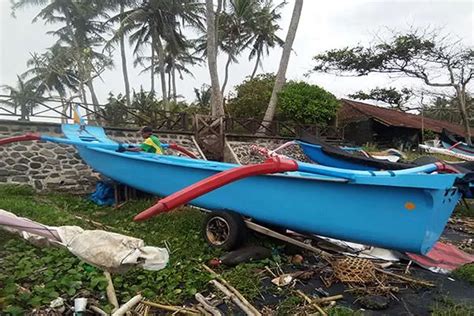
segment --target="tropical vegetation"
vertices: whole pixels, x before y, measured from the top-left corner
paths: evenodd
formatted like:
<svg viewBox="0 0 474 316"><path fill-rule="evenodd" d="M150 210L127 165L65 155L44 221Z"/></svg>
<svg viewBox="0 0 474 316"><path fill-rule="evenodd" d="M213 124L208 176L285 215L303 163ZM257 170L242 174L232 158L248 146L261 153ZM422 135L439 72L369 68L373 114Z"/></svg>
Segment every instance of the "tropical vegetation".
<svg viewBox="0 0 474 316"><path fill-rule="evenodd" d="M55 43L44 51L33 52L16 84L1 86L6 95L1 101L4 108L14 109L23 120L28 120L31 112L43 103L53 98L61 101L62 111L65 115L71 101L78 99L96 112L95 119L114 124L130 120L130 116L142 111L163 111L180 111L238 118L249 117L260 120L267 128L273 119L283 119L320 122L327 121L332 114L315 112L308 102L301 103L306 112L305 117L287 107L288 102L280 99L288 94L281 92L287 87L286 73L303 6L303 0L296 0L285 40L280 37L281 12L287 3L281 0L103 0L12 0L12 12L19 16L27 6L38 10L33 22L51 24L53 29L49 34L54 37ZM430 117L445 119L465 125L466 132L470 132L469 118L473 110L469 87L474 75L472 67L474 56L472 48L463 46L459 41L451 43L448 37L434 31L413 29L405 33L394 33L387 37L378 36L372 45L329 50L315 55L313 71L362 76L372 73L396 74L417 79L437 92L431 97L420 98L420 94L406 88L399 90L393 87L377 87L366 92L360 91L348 95L352 98L379 101L399 110L413 109L412 102L416 99L418 103L415 108ZM115 92L101 107L96 91L96 85L104 73L119 70L123 79L123 90ZM210 81L194 88L196 97L194 102L186 102L179 90L180 82L193 77L193 67L208 65ZM272 50L282 46L282 54L278 68L271 80L267 74L259 74L259 66ZM242 83L230 89L229 79L236 64L244 58L255 63ZM128 61L150 77L150 86L135 90L130 86ZM112 58L117 52L120 56L120 65L114 64ZM297 99L304 99L303 95L291 95ZM217 62L218 56L222 58L222 65ZM304 92L303 85L297 91ZM314 119L305 118L315 114Z"/></svg>
<svg viewBox="0 0 474 316"><path fill-rule="evenodd" d="M40 98L59 98L64 104L64 114L68 101L78 98L85 104L92 104L97 116L112 115L111 121L116 122L123 113L111 113L109 109L124 105L131 108L134 96L147 94L158 101L162 110L174 110L181 97L177 88L177 80L183 80L187 76L193 76L190 67L203 64L207 60L210 66L218 54L224 54L227 59L224 70L225 75L221 86L216 87L215 78L211 78L211 87L206 106L201 106L200 110L209 109L213 114L224 115L224 96L232 63L237 63L240 56L247 52L249 59L256 61L250 78L257 74L259 65L272 48L283 45L283 41L277 34L281 17L280 12L286 2L247 0L217 1L217 7L212 0L207 8L205 1L193 0L176 1L172 0L110 0L104 1L82 0L13 0L12 13L19 15L26 6L37 8L38 12L33 21L54 25L55 29L49 33L55 38L55 44L43 52L32 52L25 72L19 76L18 88L7 86L3 88L12 93L12 99L3 103L23 110L22 119L27 119L36 97L27 102L14 101L13 96L18 96L17 89L29 88ZM99 101L96 94L95 83L105 71L116 69L112 57L117 48L120 52L124 89L120 97L111 97L107 108L99 110ZM135 67L142 67L142 72L149 73L151 85L148 89L135 92L130 87L127 62L131 58ZM127 44L131 47L133 56L127 56ZM210 13L214 19L210 26ZM215 41L215 48L208 46ZM217 90L219 96L213 96ZM160 93L156 94L158 85Z"/></svg>

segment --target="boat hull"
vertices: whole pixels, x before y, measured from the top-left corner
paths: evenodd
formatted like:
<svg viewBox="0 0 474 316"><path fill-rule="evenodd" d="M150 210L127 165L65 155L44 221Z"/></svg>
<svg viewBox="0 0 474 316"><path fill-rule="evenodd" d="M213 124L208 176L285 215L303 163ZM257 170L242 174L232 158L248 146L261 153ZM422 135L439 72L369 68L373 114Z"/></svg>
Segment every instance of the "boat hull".
<svg viewBox="0 0 474 316"><path fill-rule="evenodd" d="M443 146L443 147L456 153L460 153L465 155L472 156L474 157L474 147L467 144L463 142L464 139L455 135L444 129L443 130L441 134L441 142Z"/></svg>
<svg viewBox="0 0 474 316"><path fill-rule="evenodd" d="M340 168L354 170L362 170L373 171L378 170L377 168L349 161L343 159L337 158L332 157L323 152L322 146L304 143L302 142L298 142L304 153L308 157L313 161L319 164L327 166Z"/></svg>
<svg viewBox="0 0 474 316"><path fill-rule="evenodd" d="M454 146L452 145L454 144L447 143L443 141L441 142L443 146L443 147L456 153L458 153L474 157L474 148L469 146L466 146L461 144Z"/></svg>
<svg viewBox="0 0 474 316"><path fill-rule="evenodd" d="M456 177L451 175L435 175L446 184L438 188L408 187L400 185L383 185L380 181L376 185L353 183L344 179L290 172L285 174L258 176L246 178L235 182L208 193L190 202L190 204L212 210L231 210L265 223L282 226L296 231L314 233L326 236L415 253L427 253L439 237L460 196L458 190L452 186ZM236 165L183 158L135 153L118 153L101 149L78 146L79 153L86 163L99 172L117 181L147 192L161 196L167 196L192 184ZM430 175L419 175L419 177L430 177Z"/></svg>

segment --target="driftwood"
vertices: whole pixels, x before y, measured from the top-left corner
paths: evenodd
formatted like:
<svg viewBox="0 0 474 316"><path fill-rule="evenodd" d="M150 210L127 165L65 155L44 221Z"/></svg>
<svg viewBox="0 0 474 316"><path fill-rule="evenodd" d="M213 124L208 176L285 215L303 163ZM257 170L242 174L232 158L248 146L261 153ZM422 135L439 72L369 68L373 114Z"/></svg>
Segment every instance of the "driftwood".
<svg viewBox="0 0 474 316"><path fill-rule="evenodd" d="M204 269L206 269L210 274L221 282L241 301L247 306L250 311L252 311L252 315L256 315L261 316L261 313L247 301L245 297L227 282L225 279L210 268L207 265L203 264Z"/></svg>
<svg viewBox="0 0 474 316"><path fill-rule="evenodd" d="M200 310L198 311L202 314L200 315L211 316L212 316L212 314L206 310L203 306L199 305L195 307L197 308L195 309Z"/></svg>
<svg viewBox="0 0 474 316"><path fill-rule="evenodd" d="M106 271L104 271L104 275L106 278L108 283L106 288L106 292L108 300L114 307L114 310L117 310L119 308L119 304L117 299L114 287L110 273Z"/></svg>
<svg viewBox="0 0 474 316"><path fill-rule="evenodd" d="M246 315L252 316L261 315L259 312L255 313L250 307L249 304L245 304L238 296L227 288L227 287L215 280L211 280L210 283L211 283L222 292L231 299L231 301L235 303L241 310L245 312Z"/></svg>
<svg viewBox="0 0 474 316"><path fill-rule="evenodd" d="M433 283L425 281L417 280L409 277L396 274L379 268L375 268L375 270L379 272L405 281L410 283L417 284L429 287L433 287L435 286Z"/></svg>
<svg viewBox="0 0 474 316"><path fill-rule="evenodd" d="M212 306L208 300L201 294L200 293L196 293L195 295L195 299L201 304L202 304L204 309L214 316L221 316L222 314L216 307Z"/></svg>
<svg viewBox="0 0 474 316"><path fill-rule="evenodd" d="M265 266L265 270L269 272L274 278L278 276L267 266Z"/></svg>
<svg viewBox="0 0 474 316"><path fill-rule="evenodd" d="M307 302L312 306L316 308L321 315L326 316L327 316L327 313L316 303L310 298L301 291L299 290L295 291Z"/></svg>
<svg viewBox="0 0 474 316"><path fill-rule="evenodd" d="M199 311L195 309L177 306L165 305L148 301L142 301L142 303L149 306L158 308L164 310L170 311L187 315L200 315Z"/></svg>
<svg viewBox="0 0 474 316"><path fill-rule="evenodd" d="M410 260L406 267L405 272L404 270L404 274L409 274L409 270L411 266L412 262L411 260Z"/></svg>
<svg viewBox="0 0 474 316"><path fill-rule="evenodd" d="M341 299L343 299L343 295L339 294L341 295L330 296L330 297L317 298L313 300L315 302L319 304L319 303L323 303L335 301Z"/></svg>
<svg viewBox="0 0 474 316"><path fill-rule="evenodd" d="M120 308L113 313L112 312L112 316L119 316L123 315L128 311L142 300L142 296L139 294L130 299L127 303L123 304Z"/></svg>
<svg viewBox="0 0 474 316"><path fill-rule="evenodd" d="M110 315L108 314L104 311L98 307L93 305L89 306L89 308L97 315L106 316Z"/></svg>
<svg viewBox="0 0 474 316"><path fill-rule="evenodd" d="M321 256L323 259L328 260L333 257L332 255L322 250L295 239L279 233L269 229L265 227L252 222L248 220L245 220L245 223L248 228L268 236L279 239L286 242L293 244L302 248L308 250Z"/></svg>
<svg viewBox="0 0 474 316"><path fill-rule="evenodd" d="M74 219L75 218L93 225L94 226L102 229L105 230L104 228L105 228L109 230L115 230L113 227L109 226L106 225L96 221L86 218L80 216L74 215Z"/></svg>

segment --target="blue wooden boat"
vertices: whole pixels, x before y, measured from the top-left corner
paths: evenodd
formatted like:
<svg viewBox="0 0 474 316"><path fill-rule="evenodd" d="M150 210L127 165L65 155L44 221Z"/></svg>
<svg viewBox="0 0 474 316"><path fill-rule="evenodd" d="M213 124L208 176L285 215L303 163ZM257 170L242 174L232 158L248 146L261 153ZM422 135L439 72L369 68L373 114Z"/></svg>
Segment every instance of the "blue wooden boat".
<svg viewBox="0 0 474 316"><path fill-rule="evenodd" d="M307 141L299 140L295 142L300 146L304 153L308 158L316 163L327 166L346 169L374 171L379 170L399 170L411 168L430 163L436 162L441 160L433 156L424 156L409 162L392 162L387 160L377 159L360 155L354 152L349 152L346 150L326 143L320 140ZM474 162L451 162L444 165L452 167L452 172L467 173L474 171Z"/></svg>
<svg viewBox="0 0 474 316"><path fill-rule="evenodd" d="M442 144L445 148L455 152L470 156L474 156L474 147L469 145L468 144L464 142L464 138L451 133L445 129L443 129L441 135L441 139L440 139Z"/></svg>
<svg viewBox="0 0 474 316"><path fill-rule="evenodd" d="M414 165L387 161L362 156L352 152L349 152L336 146L329 145L319 141L310 143L302 140L295 141L301 148L306 156L313 161L319 164L332 167L355 170L364 170L368 171L385 170L399 170L414 167Z"/></svg>
<svg viewBox="0 0 474 316"><path fill-rule="evenodd" d="M201 160L181 157L134 152L117 152L118 144L107 138L103 130L97 127L86 127L86 134L75 125L63 125L63 131L66 137L65 143L74 144L83 160L95 170L117 181L153 194L168 197L135 219L143 219L186 202L192 205L219 212L229 210L263 223L285 227L300 232L315 233L330 237L416 253L427 253L440 236L452 212L461 196L460 187L464 186L462 174L429 174L440 168L441 164L433 164L396 171L366 171L341 169L293 161L280 161L276 158L262 164L244 167L233 164Z"/></svg>

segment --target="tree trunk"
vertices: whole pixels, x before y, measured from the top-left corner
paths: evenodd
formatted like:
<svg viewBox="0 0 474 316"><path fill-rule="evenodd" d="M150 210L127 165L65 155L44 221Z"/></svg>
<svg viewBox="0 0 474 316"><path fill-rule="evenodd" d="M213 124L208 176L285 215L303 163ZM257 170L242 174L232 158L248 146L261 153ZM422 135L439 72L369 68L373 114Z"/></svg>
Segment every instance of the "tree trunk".
<svg viewBox="0 0 474 316"><path fill-rule="evenodd" d="M172 71L168 72L168 99L171 99L171 83L172 85L171 80L171 72Z"/></svg>
<svg viewBox="0 0 474 316"><path fill-rule="evenodd" d="M81 100L86 108L88 109L87 98L85 90L84 83L81 81L79 85L80 87L80 92Z"/></svg>
<svg viewBox="0 0 474 316"><path fill-rule="evenodd" d="M173 95L172 93L173 98L173 102L176 103L177 101L176 81L176 70L174 65L173 63L172 72L172 81Z"/></svg>
<svg viewBox="0 0 474 316"><path fill-rule="evenodd" d="M150 70L151 80L151 93L154 93L155 89L155 80L154 76L155 62L155 39L153 34L152 33L152 37L151 56L151 66Z"/></svg>
<svg viewBox="0 0 474 316"><path fill-rule="evenodd" d="M298 26L303 4L303 0L295 0L295 3L291 20L286 39L284 45L279 67L271 97L269 104L262 122L262 127L258 130L257 134L264 134L266 130L270 125L275 113L277 102L278 94L281 90L285 82L285 77L293 44Z"/></svg>
<svg viewBox="0 0 474 316"><path fill-rule="evenodd" d="M160 38L157 34L156 37L156 44L158 59L158 63L160 75L161 82L162 94L163 104L165 109L168 110L168 102L167 89L166 82L165 65L164 61L165 55L164 49Z"/></svg>
<svg viewBox="0 0 474 316"><path fill-rule="evenodd" d="M228 78L228 73L230 64L232 60L232 57L229 53L228 58L228 59L226 63L225 69L225 73L224 80L221 91L222 96L224 96L225 90L227 84Z"/></svg>
<svg viewBox="0 0 474 316"><path fill-rule="evenodd" d="M208 66L211 79L211 115L215 117L224 115L223 98L220 89L217 67L217 42L216 37L217 31L217 27L215 23L215 14L213 6L213 0L206 0L206 13L207 35L207 52Z"/></svg>
<svg viewBox="0 0 474 316"><path fill-rule="evenodd" d="M97 97L95 91L92 81L93 80L88 80L87 83L86 83L91 95L92 103L93 103L94 115L91 117L94 117L96 122L99 123L100 123L99 107L99 102Z"/></svg>
<svg viewBox="0 0 474 316"><path fill-rule="evenodd" d="M260 54L259 51L257 54L257 58L254 69L251 75L250 79L253 79L254 78L258 68L260 61Z"/></svg>
<svg viewBox="0 0 474 316"><path fill-rule="evenodd" d="M121 33L120 38L120 49L121 53L122 69L124 81L125 89L125 94L126 102L127 106L130 106L131 101L130 100L130 87L128 75L127 63L125 49L125 44L124 35L125 34ZM120 14L124 14L124 5L122 1L120 4ZM122 27L122 22L124 21L121 21L121 26L119 27Z"/></svg>
<svg viewBox="0 0 474 316"><path fill-rule="evenodd" d="M68 106L66 102L65 101L65 97L64 95L60 93L59 95L60 95L61 104L62 108L61 113L62 113L61 118L61 123L67 123L67 112Z"/></svg>
<svg viewBox="0 0 474 316"><path fill-rule="evenodd" d="M459 107L461 116L465 131L465 140L468 145L472 145L471 139L471 135L469 118L466 107L466 95L464 86L463 88L462 88L457 85L455 86L456 92L456 96L458 99L459 103Z"/></svg>

